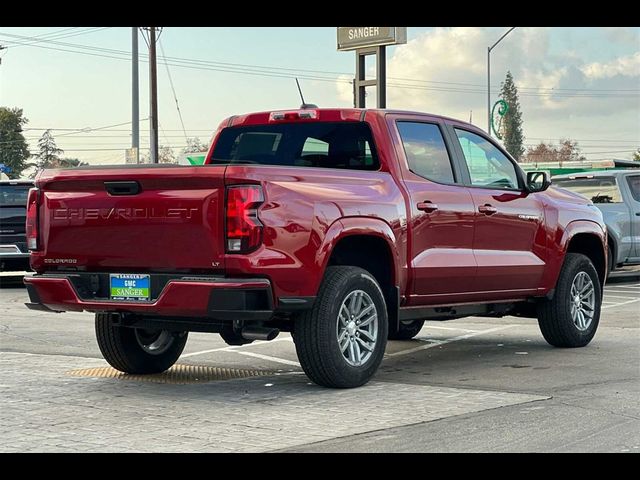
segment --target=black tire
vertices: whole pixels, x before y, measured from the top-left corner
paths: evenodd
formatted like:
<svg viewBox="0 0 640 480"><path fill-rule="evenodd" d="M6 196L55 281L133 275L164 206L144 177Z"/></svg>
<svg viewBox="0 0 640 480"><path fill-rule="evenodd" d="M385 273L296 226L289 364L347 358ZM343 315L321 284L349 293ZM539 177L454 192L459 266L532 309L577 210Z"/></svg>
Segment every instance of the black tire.
<svg viewBox="0 0 640 480"><path fill-rule="evenodd" d="M188 332L170 332L162 330L152 331L114 325L110 320L108 314L97 313L95 317L95 326L98 345L106 361L114 368L127 374L150 374L163 372L171 367L177 360L185 347L188 336ZM149 339L149 345L153 345L153 338L162 334L171 336L166 338L166 342L160 347L158 352L150 353L150 349L145 350L141 344L146 344L144 339Z"/></svg>
<svg viewBox="0 0 640 480"><path fill-rule="evenodd" d="M551 345L556 347L571 348L586 346L593 338L598 328L602 298L601 287L597 273L590 259L584 255L576 253L567 253L557 283L553 299L541 301L538 305L538 321L540 329L546 341ZM588 328L582 332L575 324L571 315L571 289L573 281L580 272L585 272L592 281L595 293L595 301L593 318Z"/></svg>
<svg viewBox="0 0 640 480"><path fill-rule="evenodd" d="M333 266L327 268L324 279L312 309L300 315L296 320L294 341L299 360L304 371L311 380L321 386L336 388L351 388L360 386L368 382L377 370L382 360L387 342L388 324L386 305L382 291L373 276L364 269L348 266ZM339 312L343 302L355 290L364 291L370 298L375 306L378 325L377 335L370 357L360 366L349 364L339 347L337 335Z"/></svg>
<svg viewBox="0 0 640 480"><path fill-rule="evenodd" d="M420 332L424 325L425 320L414 320L405 322L401 321L397 332L389 332L388 338L392 340L409 340L413 338Z"/></svg>

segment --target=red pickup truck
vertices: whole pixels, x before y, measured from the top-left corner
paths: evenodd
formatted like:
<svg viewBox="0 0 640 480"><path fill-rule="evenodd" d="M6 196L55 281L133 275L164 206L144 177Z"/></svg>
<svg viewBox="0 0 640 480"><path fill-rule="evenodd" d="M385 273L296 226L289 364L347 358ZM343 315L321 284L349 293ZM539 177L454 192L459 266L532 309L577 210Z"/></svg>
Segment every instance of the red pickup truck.
<svg viewBox="0 0 640 480"><path fill-rule="evenodd" d="M272 339L281 331L291 332L302 368L315 383L331 387L354 387L366 383L376 371L384 355L387 339L409 340L419 332L425 320L448 320L472 315L494 317L509 315L537 318L545 340L557 347L579 347L589 344L598 326L607 261L607 236L601 213L586 198L552 187L545 173L524 173L502 147L473 125L449 118L413 112L351 109L303 109L245 114L225 119L217 129L204 166L144 165L47 170L38 177L28 199L27 238L34 275L25 279L32 310L96 312L96 339L105 358L116 369L130 373L155 373L168 369L180 356L190 331L219 333L229 345Z"/></svg>

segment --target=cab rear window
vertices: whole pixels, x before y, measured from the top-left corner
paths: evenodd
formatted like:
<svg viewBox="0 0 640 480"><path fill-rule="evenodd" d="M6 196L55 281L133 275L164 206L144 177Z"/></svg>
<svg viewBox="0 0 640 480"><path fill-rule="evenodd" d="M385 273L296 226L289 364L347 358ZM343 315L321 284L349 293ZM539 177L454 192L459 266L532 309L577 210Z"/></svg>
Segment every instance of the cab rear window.
<svg viewBox="0 0 640 480"><path fill-rule="evenodd" d="M243 126L226 128L221 132L214 149L210 164L249 164L365 170L378 170L380 165L372 140L372 134L367 124L363 122L307 122L303 123L287 123L272 125Z"/></svg>
<svg viewBox="0 0 640 480"><path fill-rule="evenodd" d="M553 184L559 187L564 188L579 194L583 195L589 199L594 203L618 203L622 202L622 198L620 190L614 177L575 177L577 178L553 179Z"/></svg>
<svg viewBox="0 0 640 480"><path fill-rule="evenodd" d="M17 206L26 207L27 201L27 197L30 186L26 185L0 185L0 206Z"/></svg>

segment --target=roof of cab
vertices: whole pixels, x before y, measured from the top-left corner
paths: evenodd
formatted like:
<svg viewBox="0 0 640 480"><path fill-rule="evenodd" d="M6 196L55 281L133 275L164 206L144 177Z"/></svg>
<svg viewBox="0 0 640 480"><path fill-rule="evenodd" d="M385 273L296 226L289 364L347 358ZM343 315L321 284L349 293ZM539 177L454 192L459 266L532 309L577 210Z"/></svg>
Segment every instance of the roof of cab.
<svg viewBox="0 0 640 480"><path fill-rule="evenodd" d="M336 108L313 108L309 109L319 113L320 119L327 118L331 121L359 121L363 112L372 113L382 116L393 114L411 116L420 116L429 119L439 121L448 121L453 122L459 125L479 130L479 127L470 123L457 119L440 115L424 112L389 109L378 109ZM298 107L295 108L256 112L247 113L234 116L227 119L227 126L235 125L263 123L268 120L270 115L275 112L290 112L303 110Z"/></svg>

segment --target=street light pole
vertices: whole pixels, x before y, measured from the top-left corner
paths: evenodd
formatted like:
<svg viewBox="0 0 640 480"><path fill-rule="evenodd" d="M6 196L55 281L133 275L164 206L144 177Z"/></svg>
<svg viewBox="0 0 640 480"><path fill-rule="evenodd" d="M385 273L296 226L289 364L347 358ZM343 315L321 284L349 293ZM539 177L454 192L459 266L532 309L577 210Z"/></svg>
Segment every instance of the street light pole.
<svg viewBox="0 0 640 480"><path fill-rule="evenodd" d="M490 65L490 59L491 51L512 31L517 27L511 27L508 31L501 36L496 42L487 49L487 110L488 126L487 131L491 137L491 99L490 90L491 86Z"/></svg>

